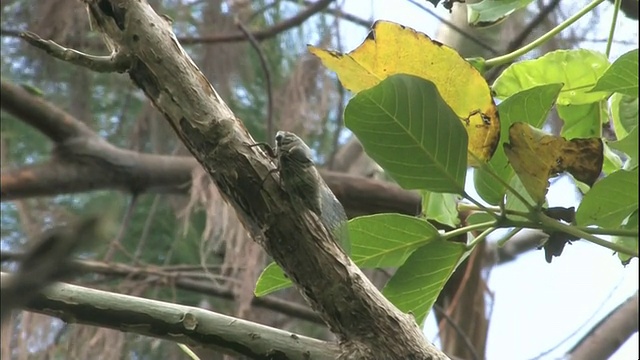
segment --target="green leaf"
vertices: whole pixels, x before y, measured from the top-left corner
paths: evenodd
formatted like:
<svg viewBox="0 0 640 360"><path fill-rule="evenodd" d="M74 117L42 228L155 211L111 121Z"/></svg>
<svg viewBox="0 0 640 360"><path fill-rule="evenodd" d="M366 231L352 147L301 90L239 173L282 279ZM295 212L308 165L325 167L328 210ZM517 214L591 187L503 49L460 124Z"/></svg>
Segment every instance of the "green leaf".
<svg viewBox="0 0 640 360"><path fill-rule="evenodd" d="M529 204L535 206L535 202L526 189L520 178L517 176L513 176L509 183L510 187L523 197ZM526 205L510 191L506 193L506 201L505 208L508 210L523 212L527 212L529 211ZM512 219L518 220L522 220L527 218L515 215L509 215L508 217Z"/></svg>
<svg viewBox="0 0 640 360"><path fill-rule="evenodd" d="M372 88L360 92L350 101L345 110L345 123L357 136L369 156L383 168L405 189L425 189L430 191L463 194L465 180L468 136L459 118L443 100L432 82L414 76L401 74L390 76Z"/></svg>
<svg viewBox="0 0 640 360"><path fill-rule="evenodd" d="M492 216L485 212L477 212L472 214L468 217L466 221L468 225L473 225L477 224L484 223L495 220Z"/></svg>
<svg viewBox="0 0 640 360"><path fill-rule="evenodd" d="M415 317L418 324L422 324L426 316L449 278L457 266L465 257L468 253L465 245L447 241L440 238L415 251L397 271L384 288L383 293L387 299L402 311L407 313L411 312Z"/></svg>
<svg viewBox="0 0 640 360"><path fill-rule="evenodd" d="M513 122L524 121L538 128L542 127L561 89L564 84L549 84L534 87L514 94L498 105L501 124L501 133L503 137L508 138L509 128ZM480 169L474 169L474 181L477 192L485 201L493 205L498 205L502 201L506 189L487 172ZM498 146L488 165L501 179L508 183L515 173L509 163L502 146Z"/></svg>
<svg viewBox="0 0 640 360"><path fill-rule="evenodd" d="M635 127L628 135L621 140L608 143L610 147L626 154L632 159L637 160L638 158L638 127Z"/></svg>
<svg viewBox="0 0 640 360"><path fill-rule="evenodd" d="M598 80L596 84L590 91L593 92L600 91L621 93L630 96L638 97L638 49L635 49L624 54L611 64L605 72Z"/></svg>
<svg viewBox="0 0 640 360"><path fill-rule="evenodd" d="M349 229L353 250L352 259L360 268L396 267L402 265L407 258L415 249L439 238L440 234L436 228L427 221L419 218L398 214L380 214L355 218L349 222Z"/></svg>
<svg viewBox="0 0 640 360"><path fill-rule="evenodd" d="M611 98L611 110L613 122L613 128L617 139L619 140L623 138L634 128L638 126L638 96L633 97L616 93Z"/></svg>
<svg viewBox="0 0 640 360"><path fill-rule="evenodd" d="M629 237L614 236L612 240L615 243L620 244L628 248L634 249L638 252L639 237ZM631 230L638 229L638 211L635 211L627 220L623 226L622 224L622 229ZM627 265L631 259L633 257L626 254L618 253L618 256L621 261L623 265Z"/></svg>
<svg viewBox="0 0 640 360"><path fill-rule="evenodd" d="M493 25L505 19L505 18L516 10L526 6L534 0L484 0L477 3L469 4L467 6L467 23L473 26L484 27Z"/></svg>
<svg viewBox="0 0 640 360"><path fill-rule="evenodd" d="M564 124L560 135L567 139L580 138L600 137L602 124L606 122L608 118L606 102L602 101L583 105L569 105L565 106L559 105L556 107L559 117L563 120Z"/></svg>
<svg viewBox="0 0 640 360"><path fill-rule="evenodd" d="M556 102L561 105L578 105L587 104L603 100L609 97L610 92L589 92L588 90L595 84L597 80L604 72L609 63L605 55L597 52L583 49L576 50L560 50L549 53L537 59L519 62L512 65L506 69L494 83L493 88L497 98L503 99L521 91L535 86L556 83L565 84Z"/></svg>
<svg viewBox="0 0 640 360"><path fill-rule="evenodd" d="M638 168L631 171L620 170L595 183L591 190L586 193L576 213L576 221L580 226L595 225L606 227L615 228L620 226L625 218L638 208Z"/></svg>
<svg viewBox="0 0 640 360"><path fill-rule="evenodd" d="M290 287L292 284L290 280L286 276L283 270L274 262L272 262L264 269L259 278L256 284L254 291L255 296L260 297L276 291L282 289Z"/></svg>
<svg viewBox="0 0 640 360"><path fill-rule="evenodd" d="M421 191L422 199L422 213L426 219L433 220L441 224L447 225L453 228L455 228L460 222L458 215L457 204L460 199L459 195L446 193L437 193L426 191Z"/></svg>
<svg viewBox="0 0 640 360"><path fill-rule="evenodd" d="M441 237L439 231L427 221L419 218L398 214L378 214L376 215L359 217L350 221L348 226L352 249L352 259L356 265L362 268L397 267L403 264L413 251L420 247ZM267 266L258 279L254 293L258 296L263 296L275 291L291 286L291 282L285 275L282 269L276 263L272 263Z"/></svg>
<svg viewBox="0 0 640 360"><path fill-rule="evenodd" d="M611 150L609 145L605 142L603 145L603 152L604 158L602 170L606 176L612 173L621 169L623 165L623 163L619 156L612 151Z"/></svg>

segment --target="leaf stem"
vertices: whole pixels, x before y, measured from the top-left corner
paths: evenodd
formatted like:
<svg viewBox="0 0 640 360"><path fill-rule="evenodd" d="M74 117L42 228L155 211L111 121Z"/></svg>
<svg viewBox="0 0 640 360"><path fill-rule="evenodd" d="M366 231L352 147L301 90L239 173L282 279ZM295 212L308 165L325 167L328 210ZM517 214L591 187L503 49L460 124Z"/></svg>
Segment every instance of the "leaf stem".
<svg viewBox="0 0 640 360"><path fill-rule="evenodd" d="M496 225L497 221L490 221L467 226L450 231L443 234L443 239L447 240L455 237L472 231L481 230L485 230Z"/></svg>
<svg viewBox="0 0 640 360"><path fill-rule="evenodd" d="M638 237L640 234L637 229L624 229L616 228L618 229L597 228L593 228L576 226L576 228L587 233L598 235L622 236L633 237Z"/></svg>
<svg viewBox="0 0 640 360"><path fill-rule="evenodd" d="M501 239L497 242L498 247L501 247L514 236L524 228L519 227L515 227L517 228L514 228Z"/></svg>
<svg viewBox="0 0 640 360"><path fill-rule="evenodd" d="M607 59L610 55L610 53L612 45L614 35L617 22L617 19L621 4L622 0L615 0L614 11L608 39L607 41L605 55L606 53Z"/></svg>
<svg viewBox="0 0 640 360"><path fill-rule="evenodd" d="M551 39L556 35L574 23L586 14L603 2L605 0L594 0L578 12L564 21L560 24L542 36L528 44L508 54L487 60L485 63L487 69L500 65L512 62L516 59L523 55L540 46Z"/></svg>
<svg viewBox="0 0 640 360"><path fill-rule="evenodd" d="M588 233L576 227L564 224L543 214L540 214L539 219L542 225L546 228L562 232L581 238L593 243L623 254L638 257L638 251L635 249L631 249L625 246L602 239L594 235Z"/></svg>
<svg viewBox="0 0 640 360"><path fill-rule="evenodd" d="M493 217L497 220L501 219L500 215L496 214L496 213L491 211L485 206L478 201L473 198L465 191L463 191L462 194L463 197L471 202L479 209L487 213Z"/></svg>
<svg viewBox="0 0 640 360"><path fill-rule="evenodd" d="M601 235L635 237L640 237L640 232L636 229L606 228L598 227L572 226L588 234ZM522 220L515 220L505 219L497 227L503 228L508 227L516 227L538 229L543 228L543 225L534 222ZM458 211L484 211L496 214L500 214L500 209L494 206L478 207L474 205L460 203L458 206ZM503 214L510 215L515 215L527 218L529 213L520 211L505 209Z"/></svg>
<svg viewBox="0 0 640 360"><path fill-rule="evenodd" d="M496 227L491 227L485 230L468 244L467 247L468 250L473 249L478 243L482 241L489 235L497 229Z"/></svg>
<svg viewBox="0 0 640 360"><path fill-rule="evenodd" d="M522 202L530 213L534 213L538 210L532 205L519 193L512 187L503 179L493 171L493 170L488 164L484 162L480 162L480 170L485 171L491 176L495 179L507 190L513 194L516 198ZM527 213L527 217L529 217ZM518 175L513 175L516 176Z"/></svg>

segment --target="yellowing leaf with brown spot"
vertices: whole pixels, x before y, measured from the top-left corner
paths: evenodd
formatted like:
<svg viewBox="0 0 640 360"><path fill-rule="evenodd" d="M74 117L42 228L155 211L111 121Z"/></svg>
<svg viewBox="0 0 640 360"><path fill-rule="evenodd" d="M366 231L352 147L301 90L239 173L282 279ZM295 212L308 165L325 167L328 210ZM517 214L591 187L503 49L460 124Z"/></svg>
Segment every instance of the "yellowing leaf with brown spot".
<svg viewBox="0 0 640 360"><path fill-rule="evenodd" d="M403 73L420 77L429 80L435 84L441 96L462 121L469 135L468 150L480 160L489 161L499 141L500 127L497 109L493 101L488 84L476 69L451 48L431 39L426 35L404 26L389 21L377 21L365 40L358 48L347 54L343 54L310 46L309 51L319 57L325 66L335 71L344 87L355 93L372 87L391 75ZM471 166L478 165L474 157L470 155L468 159Z"/></svg>
<svg viewBox="0 0 640 360"><path fill-rule="evenodd" d="M577 138L568 141L562 137L550 135L526 123L516 122L509 129L509 143L504 143L504 149L508 159L527 191L538 205L544 203L547 190L549 184L548 179L562 172L567 171L576 179L591 186L601 173L603 161L603 144L600 138L581 139Z"/></svg>

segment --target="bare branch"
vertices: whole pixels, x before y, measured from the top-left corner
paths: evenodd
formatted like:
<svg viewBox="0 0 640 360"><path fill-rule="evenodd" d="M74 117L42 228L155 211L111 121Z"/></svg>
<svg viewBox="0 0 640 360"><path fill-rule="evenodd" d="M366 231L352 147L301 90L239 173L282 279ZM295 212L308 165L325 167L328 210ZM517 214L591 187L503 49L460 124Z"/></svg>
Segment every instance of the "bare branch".
<svg viewBox="0 0 640 360"><path fill-rule="evenodd" d="M96 133L85 124L75 118L70 114L41 98L33 95L21 87L3 79L0 83L0 91L2 95L0 98L0 104L1 108L35 128L56 143L62 143L73 138L88 137L97 137Z"/></svg>
<svg viewBox="0 0 640 360"><path fill-rule="evenodd" d="M247 38L258 55L265 79L265 83L267 96L267 108L266 129L267 139L271 140L275 134L274 130L273 115L273 91L272 87L271 74L267 63L267 59L257 40L242 23L236 15L235 21L236 25Z"/></svg>
<svg viewBox="0 0 640 360"><path fill-rule="evenodd" d="M301 25L305 20L318 13L328 6L333 0L319 0L307 8L296 15L269 28L257 31L251 33L256 40L261 41L275 36L294 27ZM182 37L178 38L179 42L184 45L199 43L221 43L238 42L247 40L246 34L239 32L238 33L228 34L222 34L200 37Z"/></svg>
<svg viewBox="0 0 640 360"><path fill-rule="evenodd" d="M6 319L12 309L21 307L33 299L44 288L54 282L65 279L78 273L70 258L74 252L91 241L95 242L104 238L105 222L104 218L93 216L70 224L59 226L42 234L20 260L18 270L14 276L3 280L1 284L0 321Z"/></svg>
<svg viewBox="0 0 640 360"><path fill-rule="evenodd" d="M211 348L233 355L242 355L254 359L281 357L289 359L336 359L338 352L336 345L236 318L193 307L184 306L61 283L57 283L47 288L27 305L24 309L60 318L69 323L75 323L100 326L177 342L192 346ZM2 272L1 277L2 283L11 280L11 275Z"/></svg>
<svg viewBox="0 0 640 360"><path fill-rule="evenodd" d="M133 280L139 280L162 286L175 286L175 288L204 295L214 296L222 299L231 300L235 299L234 291L214 285L202 271L202 265L196 265L193 272L187 268L172 266L132 266L120 263L110 263L87 260L73 260L72 263L75 269L84 274L99 274L108 277L121 277ZM323 324L322 320L307 306L288 301L273 296L253 297L251 305L281 313L293 317L315 323ZM24 258L25 254L6 252L2 251L0 255L0 262L18 261Z"/></svg>
<svg viewBox="0 0 640 360"><path fill-rule="evenodd" d="M124 73L131 65L131 60L125 52L117 52L107 56L98 56L86 54L73 49L66 48L58 44L51 40L44 40L37 35L31 32L23 32L19 36L32 45L43 50L53 57L78 66L84 67L97 72L113 72Z"/></svg>
<svg viewBox="0 0 640 360"><path fill-rule="evenodd" d="M608 314L585 335L567 354L571 360L602 359L608 358L616 352L634 333L638 332L638 291Z"/></svg>
<svg viewBox="0 0 640 360"><path fill-rule="evenodd" d="M235 209L244 226L284 270L296 287L339 339L342 351L338 358L376 359L383 358L446 359L445 355L426 341L422 332L411 316L401 312L386 299L342 251L316 215L296 202L291 202L277 182L268 181L260 185L274 166L264 153L248 146L255 142L182 48L170 29L146 2L129 0L87 0L88 8L98 27L118 48L128 52L135 58L129 74L134 83L143 90L165 117L188 148L209 174L225 198Z"/></svg>

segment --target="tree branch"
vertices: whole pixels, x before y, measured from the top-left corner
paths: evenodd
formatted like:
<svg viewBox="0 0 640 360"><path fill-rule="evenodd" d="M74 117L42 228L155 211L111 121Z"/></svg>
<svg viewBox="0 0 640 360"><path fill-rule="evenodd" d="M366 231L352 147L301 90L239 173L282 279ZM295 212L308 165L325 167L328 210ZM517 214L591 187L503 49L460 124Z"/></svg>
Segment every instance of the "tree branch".
<svg viewBox="0 0 640 360"><path fill-rule="evenodd" d="M205 276L202 272L192 272L186 273L180 270L174 270L156 266L141 267L118 263L108 263L99 261L81 260L74 260L70 263L80 274L98 274L110 277L122 277L132 280L141 280L164 286L174 286L179 289L205 295L215 296L227 300L235 300L233 291L215 285L209 281L196 280ZM251 305L274 311L300 319L316 323L323 323L315 313L306 306L271 296L259 297L253 297ZM24 254L1 251L0 256L0 261L4 262L20 260Z"/></svg>
<svg viewBox="0 0 640 360"><path fill-rule="evenodd" d="M251 34L256 40L261 41L275 36L294 27L301 25L306 20L326 8L333 0L319 0L296 15L269 28L253 32ZM247 37L244 33L240 32L229 34L221 34L209 36L191 37L181 37L177 39L183 45L199 43L225 43L246 41Z"/></svg>
<svg viewBox="0 0 640 360"><path fill-rule="evenodd" d="M429 359L446 359L445 355L426 341L422 332L411 315L403 314L386 299L342 251L334 238L314 213L291 200L276 181L262 181L275 168L270 159L259 149L247 147L255 142L179 44L171 29L144 1L122 0L86 0L89 12L102 33L114 43L116 50L129 53L134 63L128 74L166 118L183 142L214 180L219 190L236 211L244 226L284 270L307 301L340 340L341 350L340 359L375 359L384 358Z"/></svg>
<svg viewBox="0 0 640 360"><path fill-rule="evenodd" d="M236 318L197 308L113 293L62 283L57 283L45 289L28 304L24 309L60 318L68 323L77 323L104 327L172 341L192 346L211 348L233 355L240 355L255 359L281 358L286 359L336 359L339 350L336 345ZM0 273L2 284L11 280L11 275Z"/></svg>
<svg viewBox="0 0 640 360"><path fill-rule="evenodd" d="M0 106L6 111L33 127L57 143L56 157L50 162L13 169L3 169L0 176L0 200L5 201L40 196L49 196L98 190L113 189L143 192L184 193L189 192L192 172L199 164L191 157L181 157L140 153L116 147L106 142L83 122L42 98L33 95L19 86L3 80L1 86ZM390 212L415 215L419 207L420 200L418 195L404 190L393 184L334 172L320 170L323 178L341 202L350 216Z"/></svg>
<svg viewBox="0 0 640 360"><path fill-rule="evenodd" d="M39 131L56 143L62 143L72 138L91 137L98 137L96 133L85 124L75 118L70 114L40 97L34 96L20 86L13 84L3 79L0 82L0 91L2 95L0 98L0 105L2 109L25 122Z"/></svg>
<svg viewBox="0 0 640 360"><path fill-rule="evenodd" d="M567 354L571 360L602 359L607 359L617 351L624 342L628 340L634 333L638 332L638 291L608 314L585 335Z"/></svg>

